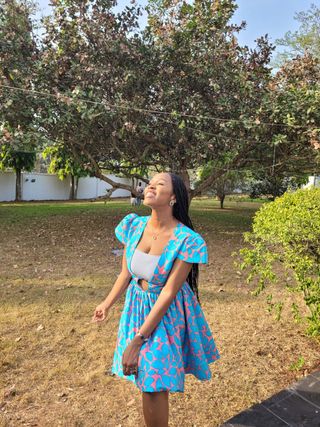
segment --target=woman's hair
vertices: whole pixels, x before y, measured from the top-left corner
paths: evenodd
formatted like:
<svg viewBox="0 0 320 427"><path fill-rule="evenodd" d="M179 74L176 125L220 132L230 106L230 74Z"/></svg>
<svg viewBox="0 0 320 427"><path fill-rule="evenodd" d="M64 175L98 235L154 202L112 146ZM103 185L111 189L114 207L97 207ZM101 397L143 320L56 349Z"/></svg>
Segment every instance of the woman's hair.
<svg viewBox="0 0 320 427"><path fill-rule="evenodd" d="M189 201L187 189L181 177L171 172L167 172L170 176L172 181L173 191L176 197L176 202L173 206L173 216L178 220L194 231L194 228L188 212L189 210ZM199 303L198 284L198 276L199 274L198 263L193 263L192 268L187 278L187 282L195 294Z"/></svg>

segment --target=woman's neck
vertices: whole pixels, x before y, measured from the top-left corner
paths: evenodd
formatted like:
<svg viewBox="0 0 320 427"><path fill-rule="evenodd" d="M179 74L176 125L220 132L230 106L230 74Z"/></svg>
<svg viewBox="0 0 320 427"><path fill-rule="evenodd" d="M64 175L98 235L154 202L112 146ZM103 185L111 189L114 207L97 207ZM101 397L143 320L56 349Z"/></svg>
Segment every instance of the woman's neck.
<svg viewBox="0 0 320 427"><path fill-rule="evenodd" d="M174 216L173 216L171 211L157 211L153 209L151 215L150 219L148 222L151 227L155 230L162 230L168 228L174 227L176 226L178 222Z"/></svg>

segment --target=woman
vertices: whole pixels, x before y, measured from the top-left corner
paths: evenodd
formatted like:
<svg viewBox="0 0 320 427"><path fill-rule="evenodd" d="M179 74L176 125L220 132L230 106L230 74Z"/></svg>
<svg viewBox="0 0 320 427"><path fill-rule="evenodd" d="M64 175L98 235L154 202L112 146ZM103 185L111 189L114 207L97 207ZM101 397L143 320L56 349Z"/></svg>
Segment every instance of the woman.
<svg viewBox="0 0 320 427"><path fill-rule="evenodd" d="M112 372L135 383L142 393L142 403L144 416L147 427L167 427L169 414L168 392L184 392L185 374L192 374L201 380L207 380L211 378L209 363L216 361L220 356L198 300L197 280L198 276L198 263L207 263L208 259L206 243L200 235L194 231L188 212L189 206L187 190L181 178L173 173L162 172L155 175L144 190L144 205L151 207L152 213L148 216L142 216L132 213L125 216L115 229L116 236L125 246L122 263L122 270L106 299L96 308L92 321L101 321L105 319L110 308L126 289L126 297L120 320L117 344L113 359Z"/></svg>

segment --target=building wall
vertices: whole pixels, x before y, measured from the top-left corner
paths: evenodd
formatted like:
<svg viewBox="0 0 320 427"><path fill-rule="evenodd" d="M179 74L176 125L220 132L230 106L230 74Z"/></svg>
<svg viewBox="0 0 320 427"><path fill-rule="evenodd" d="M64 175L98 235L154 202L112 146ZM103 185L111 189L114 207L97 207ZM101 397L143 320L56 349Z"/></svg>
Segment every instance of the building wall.
<svg viewBox="0 0 320 427"><path fill-rule="evenodd" d="M307 184L302 186L304 187L302 188L309 188L313 186L318 187L320 187L320 176L309 176L309 180Z"/></svg>
<svg viewBox="0 0 320 427"><path fill-rule="evenodd" d="M33 173L24 172L22 175L22 200L26 201L35 200L68 200L70 191L70 177L60 181L57 176L52 174L32 172ZM79 178L77 199L87 199L94 198L105 195L107 189L111 187L105 182L94 177ZM15 172L2 172L0 175L0 201L13 201L15 198ZM118 189L112 193L112 197L130 197L130 192L122 189ZM126 178L119 178L112 175L107 175L114 181L130 184L130 180Z"/></svg>

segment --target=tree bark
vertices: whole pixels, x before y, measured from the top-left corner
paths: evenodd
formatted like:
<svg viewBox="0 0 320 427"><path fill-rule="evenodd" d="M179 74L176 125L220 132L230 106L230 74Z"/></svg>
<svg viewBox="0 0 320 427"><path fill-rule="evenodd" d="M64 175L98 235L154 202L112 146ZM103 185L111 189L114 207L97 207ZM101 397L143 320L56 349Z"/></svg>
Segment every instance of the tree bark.
<svg viewBox="0 0 320 427"><path fill-rule="evenodd" d="M69 200L74 200L75 198L75 179L74 175L71 174L70 179L70 187Z"/></svg>
<svg viewBox="0 0 320 427"><path fill-rule="evenodd" d="M22 177L21 171L22 173L21 169L16 168L16 188L15 201L21 201L22 197L21 186L21 175Z"/></svg>
<svg viewBox="0 0 320 427"><path fill-rule="evenodd" d="M70 187L69 200L73 200L77 199L77 193L78 189L79 177L72 175L70 175Z"/></svg>
<svg viewBox="0 0 320 427"><path fill-rule="evenodd" d="M79 182L79 178L77 175L75 178L75 183L74 194L74 198L77 199L78 186Z"/></svg>
<svg viewBox="0 0 320 427"><path fill-rule="evenodd" d="M224 207L224 205L225 195L219 195L218 197L220 201L220 208L223 209Z"/></svg>

